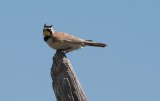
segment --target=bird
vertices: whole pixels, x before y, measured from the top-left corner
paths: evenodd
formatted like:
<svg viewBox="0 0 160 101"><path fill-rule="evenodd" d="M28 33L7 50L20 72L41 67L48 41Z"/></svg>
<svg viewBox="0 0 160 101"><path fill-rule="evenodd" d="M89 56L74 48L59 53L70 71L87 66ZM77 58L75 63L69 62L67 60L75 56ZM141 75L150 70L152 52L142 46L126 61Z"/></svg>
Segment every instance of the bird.
<svg viewBox="0 0 160 101"><path fill-rule="evenodd" d="M44 24L43 33L44 41L52 48L58 51L61 51L65 53L68 53L72 51L77 50L86 46L104 47L108 45L107 44L94 42L91 40L85 40L75 36L73 36L67 33L63 32L57 32L53 29L52 25L48 25Z"/></svg>

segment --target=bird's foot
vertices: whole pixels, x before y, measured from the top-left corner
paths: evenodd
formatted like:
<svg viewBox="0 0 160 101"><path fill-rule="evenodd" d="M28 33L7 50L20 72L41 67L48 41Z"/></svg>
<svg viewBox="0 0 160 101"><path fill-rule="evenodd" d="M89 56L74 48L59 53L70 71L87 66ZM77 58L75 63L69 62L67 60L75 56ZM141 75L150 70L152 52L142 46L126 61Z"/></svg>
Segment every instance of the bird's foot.
<svg viewBox="0 0 160 101"><path fill-rule="evenodd" d="M61 54L65 55L65 53L66 53L64 49L59 49L55 52L57 53L61 53Z"/></svg>

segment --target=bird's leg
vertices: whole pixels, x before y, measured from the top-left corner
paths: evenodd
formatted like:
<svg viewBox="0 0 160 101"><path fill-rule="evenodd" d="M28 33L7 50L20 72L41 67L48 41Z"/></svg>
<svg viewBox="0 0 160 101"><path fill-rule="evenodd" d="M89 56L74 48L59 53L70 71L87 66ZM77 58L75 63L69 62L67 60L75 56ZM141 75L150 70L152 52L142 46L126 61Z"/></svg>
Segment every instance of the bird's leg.
<svg viewBox="0 0 160 101"><path fill-rule="evenodd" d="M59 49L55 52L57 53L61 52L61 53L65 54L64 49Z"/></svg>
<svg viewBox="0 0 160 101"><path fill-rule="evenodd" d="M59 49L56 51L56 54L61 54L61 56L65 56L66 58L66 55L64 51L65 50Z"/></svg>

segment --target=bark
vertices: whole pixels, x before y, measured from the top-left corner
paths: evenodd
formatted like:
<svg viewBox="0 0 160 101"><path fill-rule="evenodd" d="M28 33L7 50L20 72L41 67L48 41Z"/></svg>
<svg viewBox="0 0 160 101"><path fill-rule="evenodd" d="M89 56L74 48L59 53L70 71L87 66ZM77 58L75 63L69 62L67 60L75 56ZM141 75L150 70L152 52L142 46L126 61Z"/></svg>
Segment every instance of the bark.
<svg viewBox="0 0 160 101"><path fill-rule="evenodd" d="M63 52L59 51L58 53L57 51L53 58L53 62L51 70L51 74L52 80L53 80L52 85L57 101L87 101L87 96L86 96L80 83L72 66L70 62L67 58L65 54Z"/></svg>

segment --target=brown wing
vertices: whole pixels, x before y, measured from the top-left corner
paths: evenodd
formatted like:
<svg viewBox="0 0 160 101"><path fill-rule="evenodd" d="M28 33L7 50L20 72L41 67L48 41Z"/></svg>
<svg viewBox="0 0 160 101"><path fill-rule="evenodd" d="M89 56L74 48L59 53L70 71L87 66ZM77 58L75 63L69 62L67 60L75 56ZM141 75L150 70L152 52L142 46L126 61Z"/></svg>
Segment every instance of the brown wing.
<svg viewBox="0 0 160 101"><path fill-rule="evenodd" d="M80 43L84 43L85 41L86 40L73 36L66 33L60 32L55 32L53 35L53 36L55 39L55 40L63 42L70 42L78 44Z"/></svg>

